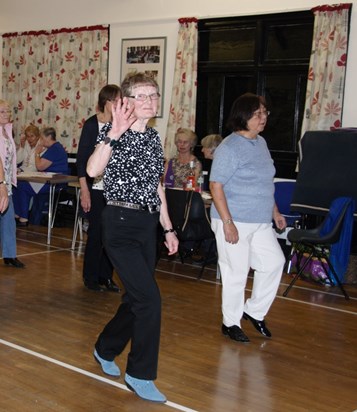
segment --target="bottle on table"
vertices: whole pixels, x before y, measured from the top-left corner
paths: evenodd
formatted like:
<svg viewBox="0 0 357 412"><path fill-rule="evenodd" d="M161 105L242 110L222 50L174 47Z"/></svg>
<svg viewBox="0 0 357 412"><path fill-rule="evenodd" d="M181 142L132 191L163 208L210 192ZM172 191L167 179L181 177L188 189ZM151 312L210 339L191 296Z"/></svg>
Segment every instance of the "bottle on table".
<svg viewBox="0 0 357 412"><path fill-rule="evenodd" d="M204 189L204 177L202 172L201 172L197 180L197 186L196 190L200 193L202 193Z"/></svg>
<svg viewBox="0 0 357 412"><path fill-rule="evenodd" d="M190 161L190 170L189 174L186 179L186 190L195 190L196 185L195 172L195 163L194 161Z"/></svg>
<svg viewBox="0 0 357 412"><path fill-rule="evenodd" d="M202 171L203 183L203 191L209 191L209 182L208 171Z"/></svg>

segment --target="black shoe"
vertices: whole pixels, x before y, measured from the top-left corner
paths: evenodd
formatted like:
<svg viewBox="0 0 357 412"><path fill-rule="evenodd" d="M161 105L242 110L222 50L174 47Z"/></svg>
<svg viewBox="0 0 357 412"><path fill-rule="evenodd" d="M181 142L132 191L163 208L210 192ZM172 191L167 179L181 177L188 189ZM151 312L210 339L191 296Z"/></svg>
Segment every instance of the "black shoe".
<svg viewBox="0 0 357 412"><path fill-rule="evenodd" d="M90 282L84 281L84 285L87 289L100 292L102 292L105 290L98 284L100 283L94 282Z"/></svg>
<svg viewBox="0 0 357 412"><path fill-rule="evenodd" d="M28 221L24 221L16 220L16 226L21 227L26 227L30 224L29 223Z"/></svg>
<svg viewBox="0 0 357 412"><path fill-rule="evenodd" d="M103 286L109 291L118 293L119 291L120 293L120 289L112 279L107 279L99 282L99 284Z"/></svg>
<svg viewBox="0 0 357 412"><path fill-rule="evenodd" d="M240 342L244 342L245 343L250 342L249 338L244 333L241 328L236 325L234 325L230 327L228 327L223 324L222 325L222 331L223 335L228 336L233 340Z"/></svg>
<svg viewBox="0 0 357 412"><path fill-rule="evenodd" d="M249 315L247 313L243 312L243 318L246 320L250 320L251 322L258 332L265 336L270 338L272 335L268 328L266 327L265 322L264 320L260 321L253 318Z"/></svg>
<svg viewBox="0 0 357 412"><path fill-rule="evenodd" d="M13 266L17 268L24 268L25 266L21 261L16 258L3 258L5 264Z"/></svg>

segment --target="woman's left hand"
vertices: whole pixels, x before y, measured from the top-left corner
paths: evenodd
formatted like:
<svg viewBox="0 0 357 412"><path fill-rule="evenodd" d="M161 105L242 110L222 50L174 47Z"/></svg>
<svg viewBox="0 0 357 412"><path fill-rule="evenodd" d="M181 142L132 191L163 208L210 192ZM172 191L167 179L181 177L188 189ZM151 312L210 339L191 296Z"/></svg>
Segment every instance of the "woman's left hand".
<svg viewBox="0 0 357 412"><path fill-rule="evenodd" d="M238 243L239 239L239 235L238 230L234 223L235 222L232 222L228 224L223 224L223 229L225 237L225 241L231 244L235 244Z"/></svg>
<svg viewBox="0 0 357 412"><path fill-rule="evenodd" d="M40 155L45 149L45 147L43 145L39 144L38 144L35 149L35 156L36 154Z"/></svg>
<svg viewBox="0 0 357 412"><path fill-rule="evenodd" d="M165 235L165 239L164 243L168 250L168 255L172 255L176 253L177 253L178 249L179 242L174 232L170 232L166 234Z"/></svg>
<svg viewBox="0 0 357 412"><path fill-rule="evenodd" d="M285 217L278 212L277 211L274 215L274 221L277 228L282 231L286 228L287 225Z"/></svg>

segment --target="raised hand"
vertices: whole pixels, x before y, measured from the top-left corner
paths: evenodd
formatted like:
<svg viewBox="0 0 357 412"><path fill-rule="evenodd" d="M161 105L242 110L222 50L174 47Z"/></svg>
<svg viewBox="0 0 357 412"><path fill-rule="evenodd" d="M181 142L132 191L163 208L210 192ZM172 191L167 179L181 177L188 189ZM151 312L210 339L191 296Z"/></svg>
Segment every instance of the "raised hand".
<svg viewBox="0 0 357 412"><path fill-rule="evenodd" d="M112 110L112 128L108 134L109 137L116 139L120 137L124 132L130 128L133 123L138 119L133 115L134 106L129 104L129 101L127 97L122 98L124 99L118 101L116 105L113 105Z"/></svg>

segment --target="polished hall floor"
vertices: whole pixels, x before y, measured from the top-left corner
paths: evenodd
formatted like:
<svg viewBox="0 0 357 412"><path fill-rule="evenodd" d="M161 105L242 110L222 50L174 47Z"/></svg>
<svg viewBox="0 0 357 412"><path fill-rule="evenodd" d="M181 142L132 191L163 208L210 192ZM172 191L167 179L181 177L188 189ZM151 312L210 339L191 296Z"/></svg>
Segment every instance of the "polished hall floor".
<svg viewBox="0 0 357 412"><path fill-rule="evenodd" d="M81 279L83 244L78 242L74 251L70 250L72 233L71 228L54 228L51 247L46 244L46 227L31 226L17 230L18 256L26 265L25 269L8 268L0 261L0 411L13 412L51 411L68 412L160 411L251 412L298 412L302 411L325 412L351 412L357 409L357 287L352 285L346 287L352 298L346 302L339 290L301 281L290 292L287 298L281 297L290 278L283 276L278 295L266 319L274 337L269 340L258 334L246 320L242 326L252 341L247 345L233 341L221 335L221 285L216 279L216 268L212 265L205 270L202 280L196 281L199 267L163 258L158 263L156 274L162 292L163 308L162 336L157 386L169 399L164 406L143 401L126 389L122 378L117 380L106 377L92 357L93 345L99 332L115 311L121 296L110 292L96 293L83 288ZM126 361L127 350L117 361L123 373ZM246 287L249 295L252 278Z"/></svg>

